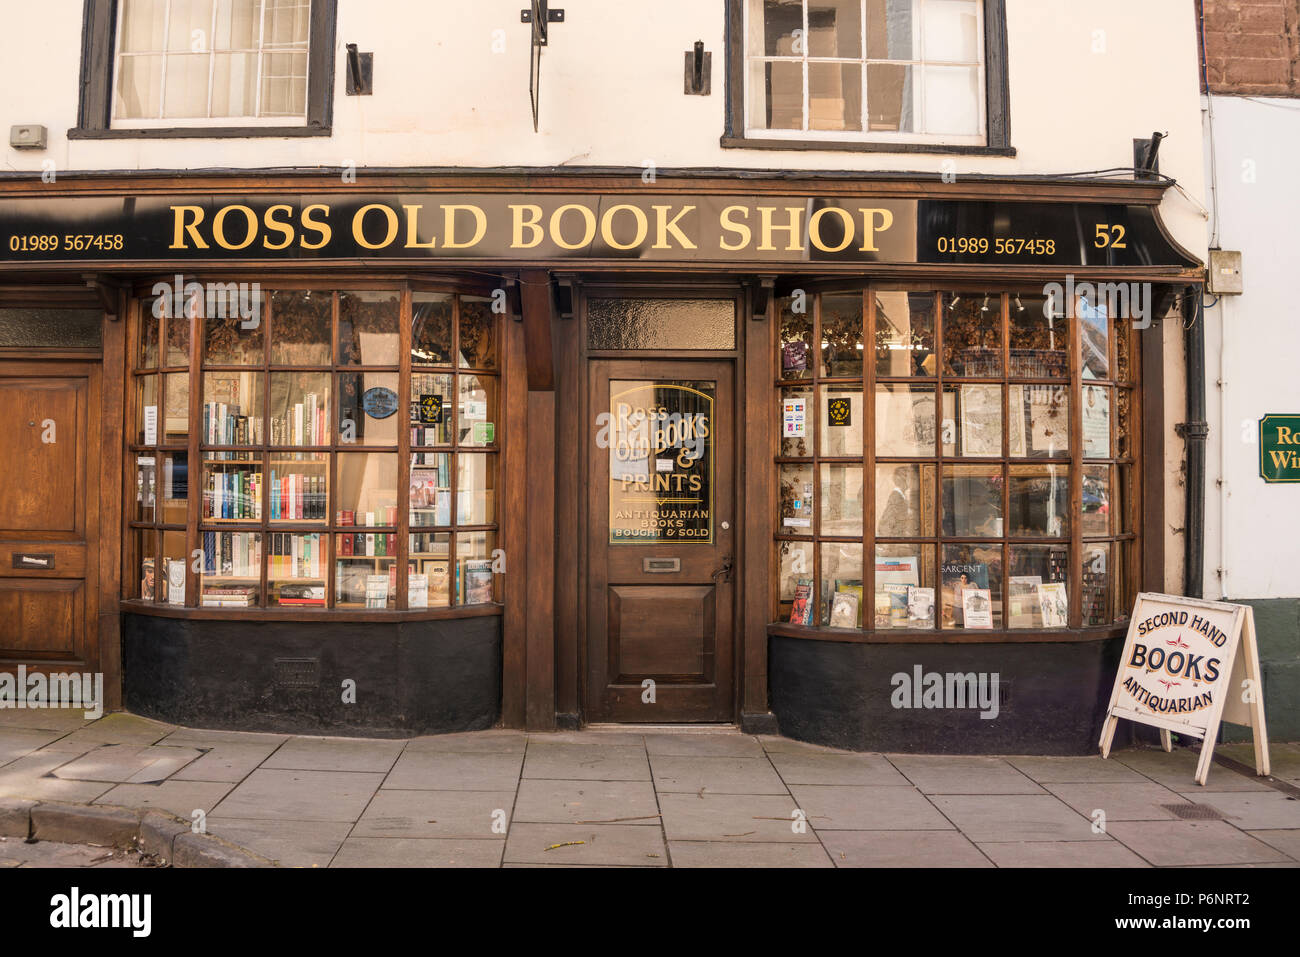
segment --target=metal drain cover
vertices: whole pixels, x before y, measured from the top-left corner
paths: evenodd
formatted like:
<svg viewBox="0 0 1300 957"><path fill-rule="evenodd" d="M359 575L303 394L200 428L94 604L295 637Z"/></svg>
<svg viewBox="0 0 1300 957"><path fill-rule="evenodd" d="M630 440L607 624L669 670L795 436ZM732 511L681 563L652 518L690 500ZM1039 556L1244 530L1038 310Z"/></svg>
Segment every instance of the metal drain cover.
<svg viewBox="0 0 1300 957"><path fill-rule="evenodd" d="M1168 804L1163 806L1177 817L1184 820L1224 820L1225 816L1222 812L1212 806L1194 803L1187 804Z"/></svg>

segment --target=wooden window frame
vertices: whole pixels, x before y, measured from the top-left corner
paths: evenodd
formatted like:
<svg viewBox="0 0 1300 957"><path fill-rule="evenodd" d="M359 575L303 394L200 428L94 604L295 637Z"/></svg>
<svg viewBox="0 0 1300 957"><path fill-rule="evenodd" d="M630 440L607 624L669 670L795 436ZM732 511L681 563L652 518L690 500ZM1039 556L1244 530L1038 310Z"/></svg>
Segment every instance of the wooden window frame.
<svg viewBox="0 0 1300 957"><path fill-rule="evenodd" d="M121 0L84 0L84 6L78 115L78 125L67 132L68 139L99 139L140 138L147 139L330 136L332 123L337 0L314 0L309 33L307 103L306 123L301 125L241 125L237 122L225 125L164 127L150 128L113 127L112 116L117 11Z"/></svg>
<svg viewBox="0 0 1300 957"><path fill-rule="evenodd" d="M985 144L948 144L904 141L773 138L745 135L745 114L746 52L743 25L745 0L726 0L726 94L724 130L719 143L724 148L799 151L829 151L1014 156L1017 152L1010 142L1009 91L1005 0L983 0L984 92Z"/></svg>

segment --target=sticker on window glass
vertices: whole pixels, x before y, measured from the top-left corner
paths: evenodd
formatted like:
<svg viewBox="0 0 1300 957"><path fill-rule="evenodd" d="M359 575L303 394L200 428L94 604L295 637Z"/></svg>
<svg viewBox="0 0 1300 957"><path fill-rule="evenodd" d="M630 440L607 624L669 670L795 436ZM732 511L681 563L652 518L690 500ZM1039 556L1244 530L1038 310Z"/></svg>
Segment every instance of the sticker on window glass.
<svg viewBox="0 0 1300 957"><path fill-rule="evenodd" d="M827 426L845 427L851 425L851 404L849 398L830 398L827 405Z"/></svg>
<svg viewBox="0 0 1300 957"><path fill-rule="evenodd" d="M783 436L787 438L801 438L806 437L806 399L801 398L797 399L787 399L783 401Z"/></svg>

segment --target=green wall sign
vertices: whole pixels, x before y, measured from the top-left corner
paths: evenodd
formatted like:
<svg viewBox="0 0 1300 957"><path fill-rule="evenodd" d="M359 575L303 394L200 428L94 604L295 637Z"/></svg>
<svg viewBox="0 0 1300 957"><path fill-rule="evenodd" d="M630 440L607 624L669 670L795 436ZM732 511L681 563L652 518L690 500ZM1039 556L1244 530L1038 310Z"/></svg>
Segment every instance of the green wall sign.
<svg viewBox="0 0 1300 957"><path fill-rule="evenodd" d="M1266 483L1300 483L1300 414L1287 415L1267 414L1260 421L1260 474Z"/></svg>

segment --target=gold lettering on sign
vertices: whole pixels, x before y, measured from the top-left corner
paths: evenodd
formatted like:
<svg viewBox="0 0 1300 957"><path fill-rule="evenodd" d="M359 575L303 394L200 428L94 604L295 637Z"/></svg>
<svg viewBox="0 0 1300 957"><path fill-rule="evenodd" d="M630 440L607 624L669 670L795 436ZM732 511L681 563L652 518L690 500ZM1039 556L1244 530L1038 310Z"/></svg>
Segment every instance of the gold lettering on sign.
<svg viewBox="0 0 1300 957"><path fill-rule="evenodd" d="M779 231L788 233L790 242L785 246L786 251L798 251L802 250L801 233L801 224L804 207L784 207L790 221L785 225L773 225L773 215L778 207L760 206L761 243L755 248L760 251L773 251L777 248L772 243L772 234Z"/></svg>
<svg viewBox="0 0 1300 957"><path fill-rule="evenodd" d="M740 237L736 243L729 242L725 237L720 239L719 244L723 250L736 251L746 248L752 240L752 231L747 224L734 222L733 213L740 213L742 219L747 219L749 212L745 206L733 205L723 209L720 215L720 227L727 232L734 232Z"/></svg>
<svg viewBox="0 0 1300 957"><path fill-rule="evenodd" d="M637 207L630 204L618 204L607 210L602 217L600 229L602 238L606 244L615 249L622 250L628 250L638 247L646 240L648 233L648 221L644 211ZM631 213L636 224L636 237L627 243L620 243L615 240L613 233L613 222L615 214L621 211L627 211Z"/></svg>
<svg viewBox="0 0 1300 957"><path fill-rule="evenodd" d="M184 236L188 235L195 248L204 249L209 248L207 243L199 235L197 228L204 218L204 212L201 207L193 205L170 206L173 213L173 239L169 249L183 249L187 248ZM187 213L193 213L193 222L187 222Z"/></svg>
<svg viewBox="0 0 1300 957"><path fill-rule="evenodd" d="M444 248L449 249L471 248L479 243L487 232L487 219L483 210L476 205L462 204L449 204L444 206ZM458 211L468 212L475 219L475 231L472 239L464 242L458 242L456 238L456 215Z"/></svg>
<svg viewBox="0 0 1300 957"><path fill-rule="evenodd" d="M252 209L247 206L236 204L229 206L222 207L214 216L212 227L213 238L220 247L226 249L237 250L245 248L253 242L258 232L258 223L256 215ZM226 216L233 210L237 210L244 215L247 225L246 235L243 241L237 245L230 243L226 237L224 224Z"/></svg>
<svg viewBox="0 0 1300 957"><path fill-rule="evenodd" d="M541 206L530 204L512 205L508 206L512 214L512 237L511 248L520 249L527 249L534 248L542 242L544 235L540 222L543 212ZM530 229L531 241L525 242L522 235L525 229ZM524 219L525 210L528 214L528 218Z"/></svg>
<svg viewBox="0 0 1300 957"><path fill-rule="evenodd" d="M849 212L839 207L825 207L814 212L809 221L809 230L810 242L816 249L826 252L839 252L847 248L853 242L855 231L855 224ZM835 246L827 246L824 242L821 235L821 220L827 214L834 214L839 217L843 225L843 241Z"/></svg>
<svg viewBox="0 0 1300 957"><path fill-rule="evenodd" d="M292 243L294 236L294 229L291 223L278 221L274 215L277 211L283 211L291 217L293 210L289 204L276 204L268 208L264 215L264 221L268 231L278 232L284 236L283 242L276 244L271 243L268 237L262 237L262 245L266 248L272 250L280 250L286 248Z"/></svg>
<svg viewBox="0 0 1300 957"><path fill-rule="evenodd" d="M859 208L859 212L864 213L864 239L860 250L874 252L879 251L875 244L875 235L877 231L886 231L892 227L894 219L893 214L890 210L881 208ZM876 218L879 214L879 226L876 225Z"/></svg>
<svg viewBox="0 0 1300 957"><path fill-rule="evenodd" d="M550 217L549 225L552 241L558 246L564 249L573 250L581 249L589 246L596 236L597 224L595 213L589 208L580 204L567 204L557 208ZM565 213L574 210L578 211L585 223L585 230L582 239L575 243L569 243L564 239L561 229L562 219Z"/></svg>
<svg viewBox="0 0 1300 957"><path fill-rule="evenodd" d="M418 239L418 213L423 209L423 205L411 205L403 204L403 208L406 218L407 230L405 248L434 249L437 243L436 237L431 237L427 243L421 243Z"/></svg>
<svg viewBox="0 0 1300 957"><path fill-rule="evenodd" d="M308 243L305 238L300 237L299 243L302 248L313 250L321 248L328 244L332 236L331 228L326 221L313 220L310 215L314 211L318 210L323 212L325 216L329 216L330 206L323 204L313 204L308 206L303 210L301 218L304 229L311 229L319 233L321 238L317 243Z"/></svg>
<svg viewBox="0 0 1300 957"><path fill-rule="evenodd" d="M684 206L670 219L666 218L671 207L666 205L655 205L651 207L656 212L656 242L652 249L670 249L667 239L667 234L671 232L682 249L696 249L697 247L681 230L676 223L689 212L694 211L697 207L693 205Z"/></svg>
<svg viewBox="0 0 1300 957"><path fill-rule="evenodd" d="M395 239L399 230L398 218L394 210L384 204L368 204L357 211L353 218L353 237L358 244L368 249L380 249L389 246ZM379 243L371 243L366 237L364 230L364 221L367 213L372 210L378 210L382 212L387 224L387 230L383 241Z"/></svg>

